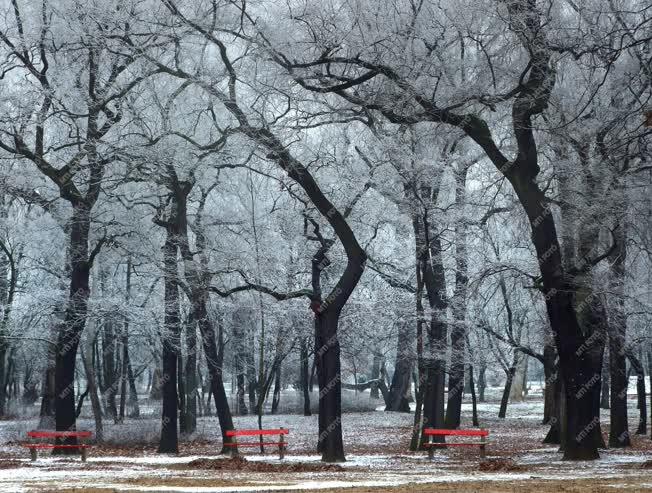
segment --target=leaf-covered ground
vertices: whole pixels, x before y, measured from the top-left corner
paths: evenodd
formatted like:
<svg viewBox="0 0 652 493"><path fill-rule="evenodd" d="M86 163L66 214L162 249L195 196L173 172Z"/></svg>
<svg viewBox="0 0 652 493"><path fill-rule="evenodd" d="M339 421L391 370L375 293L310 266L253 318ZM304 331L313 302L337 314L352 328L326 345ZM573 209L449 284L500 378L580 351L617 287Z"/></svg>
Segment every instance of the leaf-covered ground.
<svg viewBox="0 0 652 493"><path fill-rule="evenodd" d="M437 451L434 461L428 461L427 454L407 452L413 416L399 413L372 412L344 414L343 422L348 462L340 465L323 465L314 451L316 436L316 418L291 415L265 416L264 427L284 426L290 429L288 457L280 462L274 449L269 447L264 456L249 448L244 451L244 458L234 460L218 455L220 448L219 430L216 418L200 418L198 433L183 442L178 456L161 456L156 453L155 440L158 422L153 416L107 427L107 443L93 448L87 464L76 458L55 458L45 455L34 463L30 462L27 451L19 445L25 431L35 426L36 420L0 422L0 491L93 491L192 492L313 490L334 491L349 487L351 493L377 491L382 488L390 492L407 491L481 491L485 493L517 491L531 491L539 493L566 491L652 491L652 443L648 436L633 436L633 447L623 450L604 450L600 460L580 463L563 462L556 448L540 444L548 427L541 425L542 401L538 398L509 406L507 419L497 419L497 403L481 404L481 424L491 432L487 459L482 461L476 448L459 448ZM255 417L237 417L236 427L255 427ZM470 406L464 405L464 428L470 425ZM630 429L635 430L635 415L632 411ZM91 422L81 422L80 427L92 427ZM608 414L603 414L604 423L608 423Z"/></svg>

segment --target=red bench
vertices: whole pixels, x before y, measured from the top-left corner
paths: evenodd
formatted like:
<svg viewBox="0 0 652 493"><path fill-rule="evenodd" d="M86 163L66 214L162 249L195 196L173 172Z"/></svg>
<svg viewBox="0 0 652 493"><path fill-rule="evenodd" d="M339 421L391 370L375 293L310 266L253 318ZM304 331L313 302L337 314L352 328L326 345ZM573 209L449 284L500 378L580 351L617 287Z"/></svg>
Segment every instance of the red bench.
<svg viewBox="0 0 652 493"><path fill-rule="evenodd" d="M275 445L279 447L279 458L282 459L284 458L287 445L284 436L289 434L289 430L281 428L282 429L267 429L259 430L255 429L235 430L228 430L225 435L233 438L233 442L223 444L227 447L252 447L270 445L268 446ZM237 438L244 436L273 436L278 434L279 438L279 442L263 442L259 441L255 442L238 442Z"/></svg>
<svg viewBox="0 0 652 493"><path fill-rule="evenodd" d="M80 451L82 461L85 462L87 457L87 450L91 446L88 444L77 443L79 444L43 443L28 442L21 445L30 449L31 460L36 461L38 454L38 449L50 449L63 448L76 449ZM34 430L27 433L28 439L51 439L76 438L80 440L92 437L92 432L88 431L50 431Z"/></svg>
<svg viewBox="0 0 652 493"><path fill-rule="evenodd" d="M486 455L486 447L487 443L486 438L489 435L489 431L484 429L476 430L459 430L439 429L425 428L423 434L429 437L428 442L423 445L428 447L429 458L432 459L434 455L434 447L459 446L480 446L480 457L484 458ZM445 443L434 442L432 438L436 436L476 437L480 437L480 442L467 442Z"/></svg>

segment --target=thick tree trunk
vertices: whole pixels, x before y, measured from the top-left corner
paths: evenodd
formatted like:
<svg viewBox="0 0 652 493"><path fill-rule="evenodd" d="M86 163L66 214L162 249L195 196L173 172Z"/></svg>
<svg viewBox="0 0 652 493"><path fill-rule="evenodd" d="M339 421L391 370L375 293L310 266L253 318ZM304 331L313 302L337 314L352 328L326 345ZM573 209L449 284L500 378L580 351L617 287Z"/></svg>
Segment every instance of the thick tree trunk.
<svg viewBox="0 0 652 493"><path fill-rule="evenodd" d="M650 392L650 400L649 405L650 413L650 421L652 425L652 350L647 350L648 373ZM650 437L652 440L652 427L651 425L651 432Z"/></svg>
<svg viewBox="0 0 652 493"><path fill-rule="evenodd" d="M610 422L609 447L625 447L631 445L628 427L627 402L627 391L628 383L624 345L624 340L618 332L618 327L612 327L612 331L609 336L609 351L611 390L610 395Z"/></svg>
<svg viewBox="0 0 652 493"><path fill-rule="evenodd" d="M337 327L339 314L326 313L318 314L315 321L316 337L315 355L319 388L319 433L317 450L322 454L322 460L326 462L345 462L342 434L341 411L341 381L340 348L337 336Z"/></svg>
<svg viewBox="0 0 652 493"><path fill-rule="evenodd" d="M561 414L561 407L563 398L562 391L562 383L558 374L558 370L557 368L551 377L552 381L550 383L546 382L546 386L551 388L551 416L549 421L550 427L548 432L542 443L561 445L561 422L563 417Z"/></svg>
<svg viewBox="0 0 652 493"><path fill-rule="evenodd" d="M90 268L89 264L88 245L90 222L90 209L83 203L74 203L73 208L73 214L69 226L70 287L68 300L63 321L59 326L55 359L55 413L56 431L67 431L76 429L76 416L74 391L76 355L81 335L86 323L88 305ZM79 451L74 448L59 448L52 451L57 454L75 454ZM78 443L75 438L67 438L59 442L70 445Z"/></svg>
<svg viewBox="0 0 652 493"><path fill-rule="evenodd" d="M544 347L543 355L544 359L543 365L545 381L544 394L544 415L542 423L545 425L550 424L552 419L556 416L555 411L555 403L556 397L555 383L558 378L558 374L555 361L556 359L556 351L553 345L547 341Z"/></svg>
<svg viewBox="0 0 652 493"><path fill-rule="evenodd" d="M179 311L178 273L177 262L177 247L176 240L173 230L168 230L167 237L163 248L164 264L164 309L165 313L164 320L163 348L162 357L162 388L163 392L161 432L158 453L178 453L178 369L181 323Z"/></svg>

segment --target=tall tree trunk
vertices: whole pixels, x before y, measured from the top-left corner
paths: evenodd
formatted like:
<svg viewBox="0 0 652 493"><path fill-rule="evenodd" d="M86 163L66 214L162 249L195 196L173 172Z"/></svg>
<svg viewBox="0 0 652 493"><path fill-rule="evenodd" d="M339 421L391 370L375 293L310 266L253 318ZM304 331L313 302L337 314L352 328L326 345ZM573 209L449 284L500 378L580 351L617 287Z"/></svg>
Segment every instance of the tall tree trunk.
<svg viewBox="0 0 652 493"><path fill-rule="evenodd" d="M102 339L102 357L103 361L102 368L104 376L103 381L104 388L102 389L105 400L105 408L108 415L115 422L117 418L116 396L118 381L116 363L116 332L112 313L108 313L103 322ZM102 272L102 277L106 274Z"/></svg>
<svg viewBox="0 0 652 493"><path fill-rule="evenodd" d="M247 377L248 347L246 335L251 329L250 325L252 321L247 308L239 308L234 313L233 328L234 366L236 377L236 387L237 385L235 415L246 415L248 411L245 399L245 382Z"/></svg>
<svg viewBox="0 0 652 493"><path fill-rule="evenodd" d="M610 366L610 360L609 356L610 352L609 346L605 346L605 353L603 361L602 372L601 395L600 407L603 409L610 409L610 375L611 371Z"/></svg>
<svg viewBox="0 0 652 493"><path fill-rule="evenodd" d="M627 319L625 307L625 285L626 239L626 226L622 225L612 233L615 247L611 255L616 294L611 311L613 315L609 328L609 354L611 383L610 406L610 422L609 447L622 447L631 446L631 442L628 427L627 400L628 377L627 373L625 347Z"/></svg>
<svg viewBox="0 0 652 493"><path fill-rule="evenodd" d="M380 377L380 372L381 362L383 357L379 352L379 348L374 348L372 362L371 376L370 379L374 380L378 380ZM370 388L370 399L379 399L380 397L378 384L373 384Z"/></svg>
<svg viewBox="0 0 652 493"><path fill-rule="evenodd" d="M315 321L316 337L315 357L317 362L317 373L320 396L319 401L319 425L320 433L318 439L318 451L322 453L322 459L326 462L341 462L345 460L342 436L341 409L341 380L340 347L337 335L337 327L339 314L324 313L317 316Z"/></svg>
<svg viewBox="0 0 652 493"><path fill-rule="evenodd" d="M427 330L426 377L425 388L423 398L423 427L444 428L445 382L445 362L447 335L446 310L448 306L446 290L446 284L441 254L441 245L438 233L432 223L427 207L423 217L419 218L420 224L415 230L422 237L419 241L423 246L420 250L424 285L429 303L431 314L431 320ZM422 195L428 202L434 204L439 191L432 192L431 187L425 186L422 191ZM436 436L434 442L445 442L444 437ZM421 446L427 440L421 429Z"/></svg>
<svg viewBox="0 0 652 493"><path fill-rule="evenodd" d="M70 288L64 318L58 329L57 346L55 356L55 413L56 431L67 431L76 429L76 415L74 389L76 356L80 338L86 322L88 308L90 265L88 246L90 223L90 209L85 202L75 202L73 206L73 212L69 227L69 260ZM56 454L77 454L77 448L59 448L52 451ZM59 441L64 444L71 445L77 444L76 438L67 438Z"/></svg>
<svg viewBox="0 0 652 493"><path fill-rule="evenodd" d="M88 355L93 355L92 342L96 335L94 334L88 334L89 343L87 343L85 350L81 350L81 356L86 376L87 383L95 425L95 438L96 442L103 442L103 437L102 408L96 384L95 370L93 363Z"/></svg>
<svg viewBox="0 0 652 493"><path fill-rule="evenodd" d="M476 393L474 378L473 366L470 364L468 368L469 372L469 381L470 389L472 400L472 422L473 426L477 427L481 426L479 424Z"/></svg>
<svg viewBox="0 0 652 493"><path fill-rule="evenodd" d="M309 381L309 372L308 349L308 343L306 339L302 337L300 343L300 376L301 388L303 395L303 402L304 416L311 416L311 411Z"/></svg>
<svg viewBox="0 0 652 493"><path fill-rule="evenodd" d="M427 377L427 373L424 355L424 344L423 327L425 323L423 300L424 281L423 283L420 258L422 245L419 240L418 231L418 221L413 220L415 235L416 292L415 293L415 300L417 356L417 370L418 376L415 382L416 404L410 444L410 450L415 451L421 448L421 432L423 428L423 403Z"/></svg>
<svg viewBox="0 0 652 493"><path fill-rule="evenodd" d="M453 308L454 322L451 332L451 349L450 372L448 384L448 398L446 410L445 427L451 429L460 427L462 400L465 382L464 370L465 366L466 318L466 303L468 283L467 246L467 223L465 214L466 196L466 182L469 168L468 164L462 164L455 174L456 178L456 196L455 201L458 217L455 229L455 260L456 264L455 279L455 288L453 296Z"/></svg>
<svg viewBox="0 0 652 493"><path fill-rule="evenodd" d="M162 387L163 393L161 431L158 453L178 453L178 369L181 323L179 311L178 273L177 260L177 245L174 231L169 228L163 249L164 265L164 325L162 363Z"/></svg>
<svg viewBox="0 0 652 493"><path fill-rule="evenodd" d="M186 342L187 354L185 370L186 397L185 398L185 433L192 433L196 430L197 420L197 393L198 389L197 380L197 349L196 326L193 322L186 329Z"/></svg>
<svg viewBox="0 0 652 493"><path fill-rule="evenodd" d="M16 260L12 252L3 241L0 241L0 249L6 258L6 262L0 263L0 299L2 315L0 321L0 416L5 416L6 410L7 395L4 383L7 379L7 371L5 365L6 356L9 349L9 344L7 339L10 316L12 309L18 278ZM0 218L6 218L6 207L4 203L4 194L1 198L2 204L2 215Z"/></svg>
<svg viewBox="0 0 652 493"><path fill-rule="evenodd" d="M138 401L138 396L134 373L130 359L128 353L126 354L129 388L129 408L130 406L129 417L136 418L140 416L140 411Z"/></svg>
<svg viewBox="0 0 652 493"><path fill-rule="evenodd" d="M482 365L479 372L478 382L479 394L479 402L486 402L485 395L485 390L487 386L486 379L486 365Z"/></svg>

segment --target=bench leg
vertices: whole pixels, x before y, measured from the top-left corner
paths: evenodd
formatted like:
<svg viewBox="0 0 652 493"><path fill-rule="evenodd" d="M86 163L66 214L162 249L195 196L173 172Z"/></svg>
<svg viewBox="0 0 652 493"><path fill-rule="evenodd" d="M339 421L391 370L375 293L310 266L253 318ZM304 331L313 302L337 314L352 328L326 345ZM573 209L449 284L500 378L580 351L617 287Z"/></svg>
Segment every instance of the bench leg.
<svg viewBox="0 0 652 493"><path fill-rule="evenodd" d="M284 459L285 453L285 447L284 436L282 435L280 435L279 446L279 459L282 460Z"/></svg>
<svg viewBox="0 0 652 493"><path fill-rule="evenodd" d="M432 460L434 457L434 447L432 446L433 442L433 437L431 436L429 436L428 445L429 443L428 452L429 460Z"/></svg>
<svg viewBox="0 0 652 493"><path fill-rule="evenodd" d="M81 458L82 462L86 462L87 458L87 449L85 448L81 448Z"/></svg>
<svg viewBox="0 0 652 493"><path fill-rule="evenodd" d="M30 455L31 461L36 461L37 459L38 453L36 448L30 448Z"/></svg>

